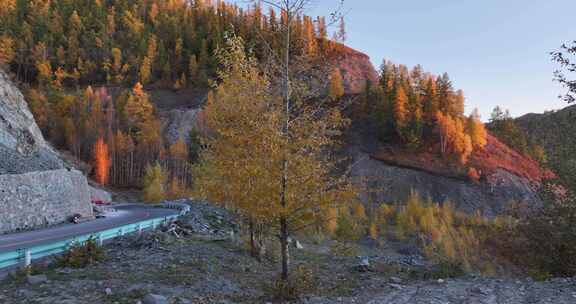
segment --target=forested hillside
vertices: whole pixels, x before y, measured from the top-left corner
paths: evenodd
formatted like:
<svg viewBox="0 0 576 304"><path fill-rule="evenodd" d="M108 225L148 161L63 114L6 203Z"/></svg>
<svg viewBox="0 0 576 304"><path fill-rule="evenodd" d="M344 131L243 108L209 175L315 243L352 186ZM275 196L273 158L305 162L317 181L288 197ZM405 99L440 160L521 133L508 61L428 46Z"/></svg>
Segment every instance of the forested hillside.
<svg viewBox="0 0 576 304"><path fill-rule="evenodd" d="M260 59L266 51L279 48L279 25L286 16L277 16L273 9L266 16L258 5L246 11L223 1L200 0L194 1L144 1L128 0L106 1L29 1L3 0L0 20L2 55L2 62L9 64L20 80L59 90L63 86L106 84L133 86L137 81L145 86L149 85L168 88L181 88L189 85L206 86L209 78L213 77L217 63L213 55L214 50L222 43L226 32L235 32L245 39L247 47ZM315 20L307 16L301 16L294 25L293 53L315 56L325 52L330 48L325 18L320 17Z"/></svg>
<svg viewBox="0 0 576 304"><path fill-rule="evenodd" d="M549 166L554 169L565 184L571 189L576 189L576 181L575 177L576 167L576 146L574 121L576 113L576 106L570 106L561 110L548 112L541 114L528 114L515 119L515 123L527 136L530 142L536 143L542 147L546 153L546 160Z"/></svg>
<svg viewBox="0 0 576 304"><path fill-rule="evenodd" d="M279 29L287 16L277 16L273 9L266 16L257 5L248 10L220 1L139 1L129 0L107 1L29 1L2 0L0 6L0 63L8 68L23 84L30 107L43 132L56 147L68 150L76 157L94 165L93 175L100 183L126 187L140 186L142 181L154 184L169 184L170 195L179 196L190 183L190 163L196 159L199 146L199 135L195 132L170 145L163 139L156 105L151 102L149 92L161 89L179 90L189 88L206 92L218 66L214 52L224 40L225 33L235 33L245 39L247 49L258 58L263 58L266 52L279 52ZM325 19L300 16L294 24L294 40L292 54L313 61L340 47L333 41L344 38L345 31L343 23L338 38L329 41Z"/></svg>
<svg viewBox="0 0 576 304"><path fill-rule="evenodd" d="M42 131L53 144L94 167L90 174L100 183L123 187L144 187L154 189L151 201L166 196L180 197L191 184L191 164L197 160L201 145L203 114L199 113L190 134L180 134L179 140L165 140L158 107L170 108L170 101L152 102L152 95L163 90L189 92L190 107L197 107L201 99L218 81L216 73L220 66L215 52L231 32L243 38L246 51L265 64L271 56L282 56L282 29L287 17L271 9L264 13L258 4L246 9L221 1L150 0L80 1L30 1L2 0L0 14L0 64L6 66L21 83L32 111ZM537 165L512 153L488 134L476 110L469 115L464 114L465 93L454 88L448 75L435 76L417 66L412 69L389 62L383 64L378 78L366 56L343 45L346 35L343 19L328 20L299 14L291 24L293 37L289 52L302 63L296 77L308 81L307 98L314 99L318 94L327 96L334 101L346 94L352 94L351 116L356 124L376 135L374 140L394 149L378 151L374 156L379 159L448 176L467 177L474 181L485 180L498 167L539 182L543 174ZM340 23L333 36L329 38L328 23Z"/></svg>
<svg viewBox="0 0 576 304"><path fill-rule="evenodd" d="M458 161L462 165L466 164L473 151L485 147L487 133L476 110L469 116L465 116L464 111L465 96L463 91L454 89L451 81L446 73L438 77L423 71L421 67L417 66L410 70L405 66L385 62L381 68L380 82L374 87L369 89L357 106L356 114L362 118L369 120L377 130L379 139L383 141L394 141L416 151L426 145L433 144L438 146L438 150L445 159Z"/></svg>

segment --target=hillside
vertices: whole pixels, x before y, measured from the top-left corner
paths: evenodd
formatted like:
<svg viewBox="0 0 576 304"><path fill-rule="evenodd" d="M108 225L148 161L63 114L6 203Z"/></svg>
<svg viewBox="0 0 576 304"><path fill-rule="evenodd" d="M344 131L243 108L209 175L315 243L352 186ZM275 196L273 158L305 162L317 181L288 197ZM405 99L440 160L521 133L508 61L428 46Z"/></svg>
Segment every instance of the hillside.
<svg viewBox="0 0 576 304"><path fill-rule="evenodd" d="M483 150L474 152L468 164L481 173L478 180L470 178L467 168L443 159L433 148L416 152L402 147L396 144L382 143L368 135L357 130L348 136L346 143L347 154L352 158L355 165L352 172L364 190L363 201L370 205L378 205L382 203L404 202L414 190L436 202L450 201L460 209L470 213L479 211L486 216L494 216L502 213L514 202L522 202L532 206L541 206L541 201L537 194L542 180L552 177L552 172L542 169L537 162L511 149L492 136L488 135L488 143Z"/></svg>
<svg viewBox="0 0 576 304"><path fill-rule="evenodd" d="M200 140L204 132L202 107L218 68L217 50L231 30L241 37L254 56L263 62L281 52L278 28L284 20L272 10L266 15L259 5L246 10L225 2L149 1L118 0L104 3L99 1L89 3L52 1L44 7L29 4L9 7L0 22L3 29L2 42L9 50L24 50L16 56L6 56L11 71L19 80L41 131L54 146L93 166L88 172L101 183L119 187L139 187L152 166L160 164L167 189L165 195L171 197L185 196L192 184L194 161L198 159ZM377 148L368 154L381 165L406 169L463 184L466 190L445 196L446 188L432 182L428 187L415 182L404 183L406 187L431 195L438 200L491 201L502 205L511 200L536 202L535 193L543 177L550 174L536 164L488 135L476 114L464 114L465 93L453 87L447 74L436 76L417 66L410 70L405 66L385 62L379 72L374 69L368 56L328 37L325 18L302 16L295 20L293 56L298 63L294 76L307 86L306 100L325 98L335 80L342 88L343 100L352 102L346 111L355 124L375 134L359 146L350 140L346 149L364 151L366 141ZM401 194L381 198L381 201L402 201L407 192L402 190ZM467 204L470 210L481 208L484 203ZM466 197L469 189L481 189L475 195ZM492 196L492 191L501 191L502 196Z"/></svg>
<svg viewBox="0 0 576 304"><path fill-rule="evenodd" d="M531 142L536 143L545 148L549 164L564 182L572 189L576 189L576 180L575 176L576 168L576 125L574 121L576 113L576 106L570 106L561 110L549 112L542 114L528 114L515 119L516 124L523 130Z"/></svg>

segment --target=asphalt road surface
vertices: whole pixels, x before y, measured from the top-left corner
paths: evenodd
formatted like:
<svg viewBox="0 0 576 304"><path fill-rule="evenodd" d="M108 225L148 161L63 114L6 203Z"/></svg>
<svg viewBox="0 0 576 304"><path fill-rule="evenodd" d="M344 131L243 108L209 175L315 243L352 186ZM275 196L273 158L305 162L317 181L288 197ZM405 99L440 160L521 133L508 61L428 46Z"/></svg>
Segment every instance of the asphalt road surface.
<svg viewBox="0 0 576 304"><path fill-rule="evenodd" d="M108 213L106 217L76 224L65 224L39 230L10 234L4 235L0 235L0 253L51 243L67 239L72 237L84 235L138 222L149 219L160 218L176 214L180 211L176 210L159 208L154 208L141 205L123 205L119 206L113 206L118 212Z"/></svg>

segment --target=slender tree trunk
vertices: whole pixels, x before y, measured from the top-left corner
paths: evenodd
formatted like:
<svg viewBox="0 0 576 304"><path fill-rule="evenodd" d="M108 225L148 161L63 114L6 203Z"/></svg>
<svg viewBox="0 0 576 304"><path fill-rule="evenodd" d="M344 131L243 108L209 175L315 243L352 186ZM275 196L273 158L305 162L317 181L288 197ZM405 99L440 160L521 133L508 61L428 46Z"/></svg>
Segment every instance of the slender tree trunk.
<svg viewBox="0 0 576 304"><path fill-rule="evenodd" d="M250 246L251 254L254 258L256 255L256 243L254 229L254 224L252 218L250 218L249 221L249 226L250 242Z"/></svg>
<svg viewBox="0 0 576 304"><path fill-rule="evenodd" d="M287 143L289 140L289 128L291 104L290 75L290 71L289 67L290 63L291 24L291 13L288 5L286 8L286 24L285 59L284 92L285 114L284 130L283 132ZM281 248L282 268L281 279L287 282L289 275L289 270L290 260L288 243L289 231L286 217L283 213L280 219L280 236ZM280 203L284 213L287 206L286 198L288 179L288 162L287 157L285 154L282 164L281 199Z"/></svg>
<svg viewBox="0 0 576 304"><path fill-rule="evenodd" d="M283 215L280 220L280 239L281 245L282 265L282 269L281 278L283 281L287 281L289 277L290 256L289 253L289 231L286 218Z"/></svg>

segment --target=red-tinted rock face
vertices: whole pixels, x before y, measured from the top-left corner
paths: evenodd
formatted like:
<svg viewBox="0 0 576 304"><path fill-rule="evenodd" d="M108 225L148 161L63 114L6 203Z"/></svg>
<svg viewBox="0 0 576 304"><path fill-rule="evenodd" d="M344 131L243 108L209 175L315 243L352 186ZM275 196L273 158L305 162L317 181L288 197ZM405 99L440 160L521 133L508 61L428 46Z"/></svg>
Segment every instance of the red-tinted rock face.
<svg viewBox="0 0 576 304"><path fill-rule="evenodd" d="M340 44L338 44L335 49L331 58L336 66L340 69L343 79L346 94L357 94L362 92L365 88L368 82L375 84L378 82L378 74L370 60L369 56L356 50Z"/></svg>

